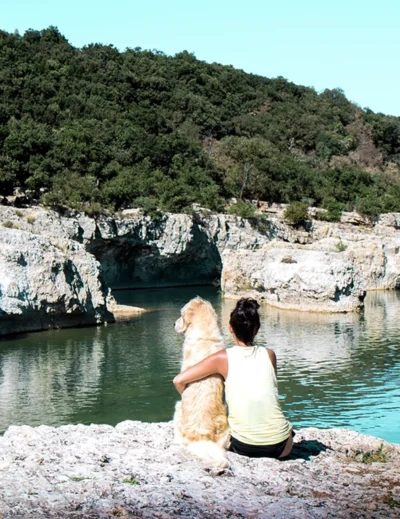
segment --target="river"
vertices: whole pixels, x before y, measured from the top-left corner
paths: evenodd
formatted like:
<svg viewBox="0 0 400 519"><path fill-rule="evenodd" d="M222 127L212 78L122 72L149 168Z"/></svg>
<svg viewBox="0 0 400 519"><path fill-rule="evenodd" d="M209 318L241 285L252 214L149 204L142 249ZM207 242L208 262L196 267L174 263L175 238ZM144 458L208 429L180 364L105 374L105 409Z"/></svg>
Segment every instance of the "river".
<svg viewBox="0 0 400 519"><path fill-rule="evenodd" d="M175 333L173 326L181 307L192 297L199 295L211 301L218 313L227 344L232 344L227 328L229 314L235 302L223 300L214 287L186 287L179 288L120 291L115 294L119 303L142 306L148 311L132 320L106 326L41 332L3 338L0 342L0 433L13 424L46 424L55 426L68 423L107 423L113 425L126 419L146 421L169 421L178 396L171 381L180 368L182 338ZM278 376L282 407L295 428L307 426L322 427L346 427L400 444L400 291L369 292L364 311L360 314L327 315L279 310L263 305L261 309L262 324L257 341L274 349L278 359Z"/></svg>

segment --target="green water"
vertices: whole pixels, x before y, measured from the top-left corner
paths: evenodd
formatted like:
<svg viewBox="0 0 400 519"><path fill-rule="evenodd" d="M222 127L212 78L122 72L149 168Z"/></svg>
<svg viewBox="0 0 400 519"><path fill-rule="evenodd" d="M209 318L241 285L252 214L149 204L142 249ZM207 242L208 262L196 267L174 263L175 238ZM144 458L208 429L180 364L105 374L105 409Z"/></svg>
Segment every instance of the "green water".
<svg viewBox="0 0 400 519"><path fill-rule="evenodd" d="M192 296L199 295L210 300L216 308L228 345L231 339L226 329L230 311L236 303L222 300L213 287L186 287L184 288L126 291L116 292L117 302L145 307L149 311L131 321L100 327L52 331L17 336L0 341L0 432L12 424L57 425L69 423L107 423L113 425L125 419L148 421L166 421L172 419L174 404L178 397L171 381L180 368L182 338L176 335L173 326L181 308ZM277 310L266 306L262 306L262 324L258 340L275 349L278 359L279 388L285 413L295 426L346 427L400 444L400 292L370 292L363 313L354 315L321 315Z"/></svg>

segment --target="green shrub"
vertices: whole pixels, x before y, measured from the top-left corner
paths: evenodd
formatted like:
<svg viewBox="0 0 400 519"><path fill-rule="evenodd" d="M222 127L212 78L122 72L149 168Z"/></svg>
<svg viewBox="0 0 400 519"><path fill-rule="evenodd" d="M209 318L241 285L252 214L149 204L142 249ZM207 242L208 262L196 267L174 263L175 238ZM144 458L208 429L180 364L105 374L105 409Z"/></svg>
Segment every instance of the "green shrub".
<svg viewBox="0 0 400 519"><path fill-rule="evenodd" d="M382 211L381 203L376 195L372 194L372 195L359 198L356 203L355 207L356 211L366 218L372 223L376 221Z"/></svg>
<svg viewBox="0 0 400 519"><path fill-rule="evenodd" d="M135 199L133 206L143 209L144 215L149 216L153 219L157 219L161 217L161 213L158 207L158 199L151 197L139 197Z"/></svg>
<svg viewBox="0 0 400 519"><path fill-rule="evenodd" d="M82 206L82 209L85 214L90 217L95 217L106 213L105 209L100 203L96 202L89 202Z"/></svg>
<svg viewBox="0 0 400 519"><path fill-rule="evenodd" d="M363 451L359 450L350 455L347 455L347 461L361 463L365 464L380 463L387 463L389 460L388 455L382 444L377 450L373 451Z"/></svg>
<svg viewBox="0 0 400 519"><path fill-rule="evenodd" d="M255 214L255 206L251 203L240 200L239 201L233 204L228 210L228 214L238 216L244 218L254 218Z"/></svg>
<svg viewBox="0 0 400 519"><path fill-rule="evenodd" d="M335 245L338 252L344 252L347 248L348 246L344 244L340 239Z"/></svg>
<svg viewBox="0 0 400 519"><path fill-rule="evenodd" d="M10 228L14 228L14 223L9 220L8 220L4 222L3 223L3 227Z"/></svg>
<svg viewBox="0 0 400 519"><path fill-rule="evenodd" d="M249 221L252 227L259 232L263 234L267 233L270 229L271 227L271 223L267 215L263 214L258 214L253 217L249 218Z"/></svg>
<svg viewBox="0 0 400 519"><path fill-rule="evenodd" d="M298 227L302 226L304 227L309 220L308 205L302 202L293 202L287 206L284 212L283 216L286 222L293 226Z"/></svg>
<svg viewBox="0 0 400 519"><path fill-rule="evenodd" d="M324 221L333 222L339 222L340 220L344 205L341 203L331 198L323 200L322 207L328 211L326 212L321 212L316 214L316 219Z"/></svg>
<svg viewBox="0 0 400 519"><path fill-rule="evenodd" d="M138 480L135 477L131 476L132 477L128 477L122 482L130 484L135 486L140 484Z"/></svg>

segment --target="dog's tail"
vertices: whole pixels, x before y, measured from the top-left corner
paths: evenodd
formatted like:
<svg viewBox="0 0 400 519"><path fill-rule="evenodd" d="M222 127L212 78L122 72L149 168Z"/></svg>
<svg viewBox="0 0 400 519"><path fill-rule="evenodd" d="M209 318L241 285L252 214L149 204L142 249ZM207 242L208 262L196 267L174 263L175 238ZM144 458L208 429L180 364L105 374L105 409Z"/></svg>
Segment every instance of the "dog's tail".
<svg viewBox="0 0 400 519"><path fill-rule="evenodd" d="M190 443L187 447L190 452L194 455L206 462L208 467L213 468L228 468L230 465L226 455L226 450L221 447L215 443L210 441L204 440L194 442Z"/></svg>

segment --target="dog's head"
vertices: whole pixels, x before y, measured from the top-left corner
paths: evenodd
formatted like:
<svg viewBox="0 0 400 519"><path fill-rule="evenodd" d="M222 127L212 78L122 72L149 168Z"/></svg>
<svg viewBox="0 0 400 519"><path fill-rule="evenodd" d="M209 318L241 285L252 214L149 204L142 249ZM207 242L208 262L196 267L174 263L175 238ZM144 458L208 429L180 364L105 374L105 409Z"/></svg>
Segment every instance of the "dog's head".
<svg viewBox="0 0 400 519"><path fill-rule="evenodd" d="M177 333L185 334L193 330L202 330L206 335L210 328L214 329L217 325L217 316L211 304L200 297L196 297L188 302L182 309L180 318L175 323L175 329Z"/></svg>

